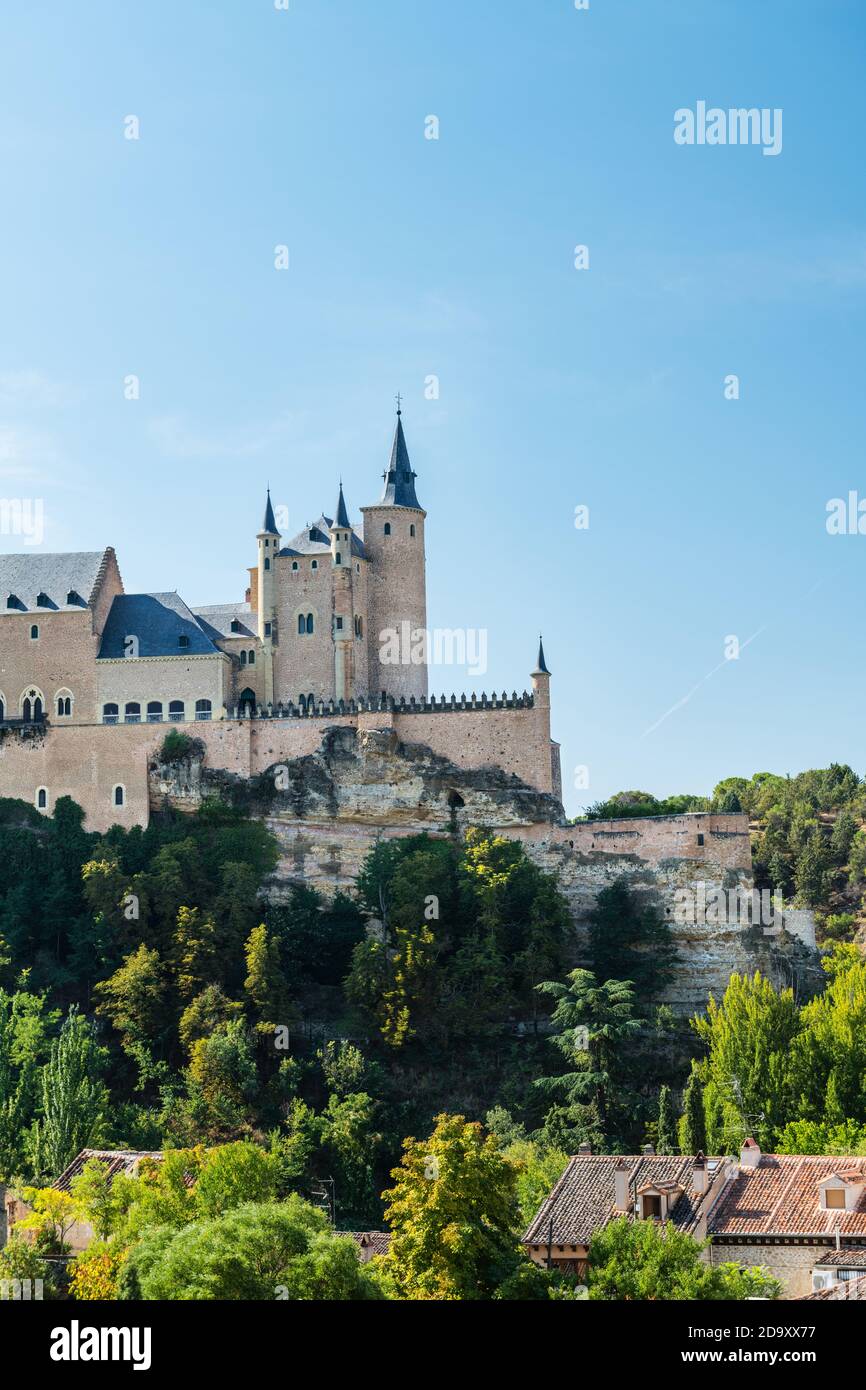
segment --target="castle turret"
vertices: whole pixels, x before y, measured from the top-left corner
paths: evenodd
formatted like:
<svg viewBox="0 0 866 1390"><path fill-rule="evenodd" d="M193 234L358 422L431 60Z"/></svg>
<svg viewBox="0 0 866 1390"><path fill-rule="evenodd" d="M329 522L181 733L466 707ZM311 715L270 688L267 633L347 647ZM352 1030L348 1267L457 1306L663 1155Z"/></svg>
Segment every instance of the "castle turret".
<svg viewBox="0 0 866 1390"><path fill-rule="evenodd" d="M354 646L354 607L352 549L352 534L341 481L335 518L330 527L331 552L333 580L334 687L336 700L349 700L355 693Z"/></svg>
<svg viewBox="0 0 866 1390"><path fill-rule="evenodd" d="M257 536L258 552L257 603L258 636L262 644L263 686L261 694L265 703L272 703L274 699L274 671L273 648L277 638L276 607L276 570L275 559L280 547L280 534L276 525L269 489L268 490L263 526Z"/></svg>
<svg viewBox="0 0 866 1390"><path fill-rule="evenodd" d="M384 691L390 696L423 699L428 691L426 611L426 573L424 529L426 514L418 501L415 488L415 474L410 464L398 401L397 420L389 465L383 476L385 485L379 503L362 508L364 519L364 549L369 565L368 610L369 614L368 641L369 684L372 695Z"/></svg>
<svg viewBox="0 0 866 1390"><path fill-rule="evenodd" d="M561 802L562 796L560 745L550 738L550 682L551 674L546 663L543 646L543 639L539 637L537 664L531 675L533 691L533 706L535 718L535 731L540 769L544 769L544 759L548 759L549 774L545 769L538 784L543 790L550 791Z"/></svg>
<svg viewBox="0 0 866 1390"><path fill-rule="evenodd" d="M541 708L550 709L550 678L551 674L546 665L542 639L540 635L539 640L537 667L531 674L535 704Z"/></svg>

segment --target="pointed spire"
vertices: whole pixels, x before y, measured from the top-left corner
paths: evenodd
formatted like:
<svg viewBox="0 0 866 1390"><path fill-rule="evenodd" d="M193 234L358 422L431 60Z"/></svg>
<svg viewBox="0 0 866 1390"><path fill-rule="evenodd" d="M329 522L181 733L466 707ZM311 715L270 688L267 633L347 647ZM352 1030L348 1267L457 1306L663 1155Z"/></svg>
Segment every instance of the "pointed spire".
<svg viewBox="0 0 866 1390"><path fill-rule="evenodd" d="M342 480L340 480L338 501L335 519L335 526L346 528L350 527L349 519L343 493Z"/></svg>
<svg viewBox="0 0 866 1390"><path fill-rule="evenodd" d="M271 501L270 491L268 487L266 506L262 529L262 533L266 533L270 535L280 535L276 525L274 513Z"/></svg>
<svg viewBox="0 0 866 1390"><path fill-rule="evenodd" d="M542 637L540 635L539 639L538 658L536 672L533 674L544 674L549 675L551 674L546 665L543 647Z"/></svg>
<svg viewBox="0 0 866 1390"><path fill-rule="evenodd" d="M421 510L415 490L414 482L416 475L412 469L402 424L401 399L398 394L397 419L388 470L384 473L385 485L380 504L409 507Z"/></svg>

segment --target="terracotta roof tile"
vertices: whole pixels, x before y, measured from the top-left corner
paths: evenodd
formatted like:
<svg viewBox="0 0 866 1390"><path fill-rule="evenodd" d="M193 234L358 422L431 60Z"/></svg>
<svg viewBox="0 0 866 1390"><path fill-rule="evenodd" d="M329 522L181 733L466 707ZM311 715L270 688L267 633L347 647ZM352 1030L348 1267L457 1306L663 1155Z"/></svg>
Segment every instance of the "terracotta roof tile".
<svg viewBox="0 0 866 1390"><path fill-rule="evenodd" d="M726 1184L709 1217L708 1230L711 1235L834 1234L838 1227L842 1235L866 1235L866 1190L860 1194L854 1210L820 1209L818 1183L837 1173L840 1157L763 1154L755 1168L736 1168L734 1179ZM844 1170L847 1180L866 1182L866 1158L844 1157Z"/></svg>

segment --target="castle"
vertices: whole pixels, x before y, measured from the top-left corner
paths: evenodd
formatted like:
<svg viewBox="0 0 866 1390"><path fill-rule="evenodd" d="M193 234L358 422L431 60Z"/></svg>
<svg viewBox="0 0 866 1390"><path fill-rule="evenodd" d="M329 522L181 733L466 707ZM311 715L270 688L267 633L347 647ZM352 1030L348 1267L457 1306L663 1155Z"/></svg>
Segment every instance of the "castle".
<svg viewBox="0 0 866 1390"><path fill-rule="evenodd" d="M418 500L399 404L393 443L380 501L361 508L363 522L353 526L340 482L334 517L322 515L285 545L277 525L269 491L243 601L190 609L177 593L126 594L113 547L94 553L4 555L0 563L0 795L19 797L50 813L59 795L70 795L84 807L88 828L147 823L149 810L147 767L165 735L164 724L192 724L207 746L209 765L251 778L275 762L314 750L326 725L390 728L461 767L500 769L560 801L559 746L550 740L549 674L540 643L531 692L429 697L426 613L425 511Z"/></svg>

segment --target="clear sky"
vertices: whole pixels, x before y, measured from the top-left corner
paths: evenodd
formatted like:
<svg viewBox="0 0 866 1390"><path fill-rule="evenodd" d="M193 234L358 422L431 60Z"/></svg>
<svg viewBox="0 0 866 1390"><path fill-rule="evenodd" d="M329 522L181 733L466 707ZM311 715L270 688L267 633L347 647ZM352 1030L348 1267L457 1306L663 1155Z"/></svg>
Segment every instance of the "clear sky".
<svg viewBox="0 0 866 1390"><path fill-rule="evenodd" d="M625 787L707 793L721 776L849 762L863 773L866 537L827 534L826 502L866 488L863 373L866 330L866 197L864 171L866 4L850 0L592 0L587 12L564 0L290 0L287 13L268 0L47 0L6 4L0 8L0 496L45 499L45 550L116 548L128 592L178 589L190 604L241 599L268 482L293 531L334 504L340 475L352 517L378 496L393 427L394 392L403 392L405 429L427 522L429 624L487 630L489 672L477 679L452 668L432 672L433 690L525 688L543 630L569 811ZM674 112L697 105L782 109L783 150L674 143ZM139 376L140 400L125 400L124 379ZM589 247L589 269L574 269L576 245ZM289 270L274 269L277 245L289 247ZM575 766L588 766L589 788L574 789ZM727 375L739 376L739 400L725 399ZM576 506L589 507L589 529L574 528ZM724 660L727 636L741 642L739 659ZM425 399L425 378L436 375L440 399ZM424 138L429 115L439 118L439 140ZM127 116L140 122L139 140L125 139ZM0 536L3 549L27 549L19 536Z"/></svg>

